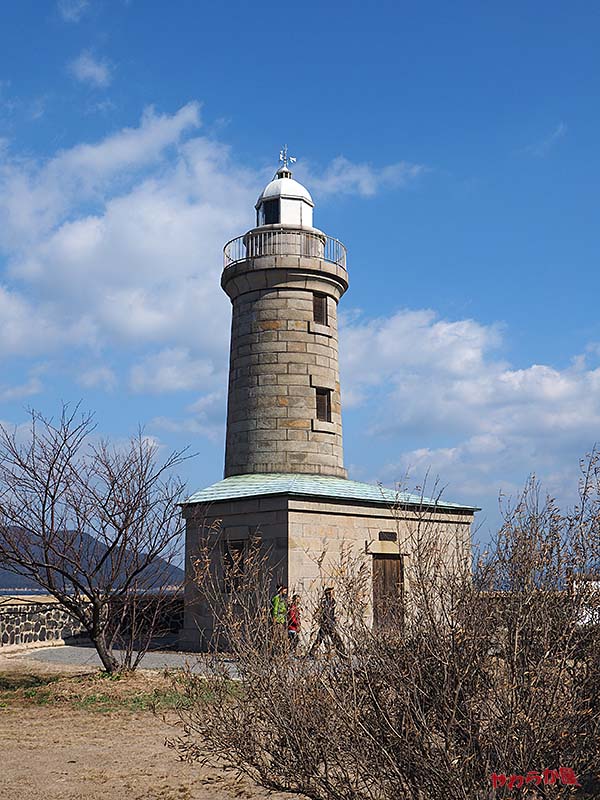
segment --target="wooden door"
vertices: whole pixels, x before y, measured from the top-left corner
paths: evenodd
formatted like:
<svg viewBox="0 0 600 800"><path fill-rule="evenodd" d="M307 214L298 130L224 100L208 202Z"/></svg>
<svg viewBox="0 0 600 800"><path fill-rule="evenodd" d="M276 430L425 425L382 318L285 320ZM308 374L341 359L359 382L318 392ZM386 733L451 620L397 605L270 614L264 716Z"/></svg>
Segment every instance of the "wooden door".
<svg viewBox="0 0 600 800"><path fill-rule="evenodd" d="M404 610L403 597L403 587L404 579L403 560L401 555L393 555L373 554L373 621L375 627L388 626L402 627Z"/></svg>

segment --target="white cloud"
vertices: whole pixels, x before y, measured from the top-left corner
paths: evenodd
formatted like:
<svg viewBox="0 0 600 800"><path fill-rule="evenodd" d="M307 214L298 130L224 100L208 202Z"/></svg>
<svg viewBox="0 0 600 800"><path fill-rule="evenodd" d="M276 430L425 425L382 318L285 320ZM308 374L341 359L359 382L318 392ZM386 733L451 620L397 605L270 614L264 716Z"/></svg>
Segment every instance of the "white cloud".
<svg viewBox="0 0 600 800"><path fill-rule="evenodd" d="M46 106L47 98L42 96L33 99L29 105L28 112L29 117L33 120L41 119L44 115L46 110Z"/></svg>
<svg viewBox="0 0 600 800"><path fill-rule="evenodd" d="M63 19L68 22L79 22L82 17L90 8L90 0L58 0L57 5L58 10Z"/></svg>
<svg viewBox="0 0 600 800"><path fill-rule="evenodd" d="M86 83L97 88L105 88L109 86L112 80L113 74L113 67L107 60L96 57L89 51L83 51L80 55L69 64L69 71L76 79L82 83Z"/></svg>
<svg viewBox="0 0 600 800"><path fill-rule="evenodd" d="M343 324L343 341L344 367L349 376L345 388L350 405L362 403L368 387L376 386L405 385L407 380L420 379L424 375L446 375L452 377L481 373L487 352L500 344L500 328L496 326L485 327L473 320L447 321L438 319L433 310L402 310L390 317L363 320L360 316ZM342 323L348 318L342 315Z"/></svg>
<svg viewBox="0 0 600 800"><path fill-rule="evenodd" d="M3 116L9 117L18 109L20 104L10 93L11 81L9 80L0 80L0 109L3 113ZM6 140L1 138L0 142L3 149L6 145Z"/></svg>
<svg viewBox="0 0 600 800"><path fill-rule="evenodd" d="M142 362L135 365L131 368L130 379L130 386L133 391L140 392L171 392L195 390L206 390L213 384L215 377L215 365L210 360L201 358L195 359L191 356L189 350L182 348L169 348L147 356ZM226 375L222 373L218 376L224 381Z"/></svg>
<svg viewBox="0 0 600 800"><path fill-rule="evenodd" d="M80 144L59 153L47 162L40 163L18 157L12 157L6 145L0 155L0 248L16 257L22 251L24 261L28 260L31 246L60 230L60 224L87 219L80 209L83 204L97 203L101 214L104 206L113 198L120 197L122 201L127 194L127 188L136 184L140 171L156 167L160 170L164 167L164 150L177 146L183 136L200 125L199 106L191 102L172 115L158 115L152 108L146 109L137 128L125 128L95 144Z"/></svg>
<svg viewBox="0 0 600 800"><path fill-rule="evenodd" d="M35 306L20 294L0 285L0 355L21 356L33 355L50 350L61 342L64 335L68 335L69 331L62 331L57 323L52 317L51 310L43 305Z"/></svg>
<svg viewBox="0 0 600 800"><path fill-rule="evenodd" d="M213 392L208 393L186 408L185 417L177 419L164 417L156 417L151 424L155 428L175 433L182 433L205 437L214 442L223 441L224 433L226 398L224 390L222 388Z"/></svg>
<svg viewBox="0 0 600 800"><path fill-rule="evenodd" d="M526 151L537 157L545 157L566 134L567 132L567 126L561 120L551 133L538 142L526 148Z"/></svg>
<svg viewBox="0 0 600 800"><path fill-rule="evenodd" d="M81 371L77 378L80 385L86 388L98 388L107 391L111 391L117 386L118 382L115 372L108 366L100 364L99 365L87 368Z"/></svg>
<svg viewBox="0 0 600 800"><path fill-rule="evenodd" d="M43 389L43 385L38 377L34 375L29 377L27 382L13 386L0 386L0 401L7 402L18 400L40 393Z"/></svg>
<svg viewBox="0 0 600 800"><path fill-rule="evenodd" d="M94 102L88 104L84 112L89 115L96 114L107 114L112 111L116 109L115 103L109 99L103 99L102 101Z"/></svg>
<svg viewBox="0 0 600 800"><path fill-rule="evenodd" d="M200 126L199 106L192 102L171 115L161 115L148 108L137 128L126 128L93 145L80 144L43 163L20 159L5 149L0 152L0 249L6 253L8 266L4 286L0 285L0 353L7 355L32 355L45 352L146 344L165 349L193 347L196 365L186 380L199 373L197 363L226 363L230 305L219 287L223 242L251 225L256 178L231 165L227 148L202 137L186 138ZM113 384L109 373L92 371L76 377L84 386ZM158 391L158 377L145 383L150 391ZM136 386L142 386L141 366L136 373Z"/></svg>
<svg viewBox="0 0 600 800"><path fill-rule="evenodd" d="M0 80L0 111L2 111L4 116L18 116L28 121L41 119L44 115L46 110L47 97L43 95L26 98L14 96L10 94L11 81L7 80ZM6 139L0 138L0 152L7 147L8 143Z"/></svg>
<svg viewBox="0 0 600 800"><path fill-rule="evenodd" d="M424 173L427 168L423 165L402 161L379 168L374 167L367 163L355 163L340 155L330 163L321 174L310 169L304 170L307 176L306 180L314 192L320 196L346 194L357 194L364 197L369 197L384 189L397 188L404 186ZM301 166L298 172L300 176L304 174Z"/></svg>
<svg viewBox="0 0 600 800"><path fill-rule="evenodd" d="M600 429L600 365L589 362L590 355L577 357L564 369L538 364L516 369L497 355L502 343L500 327L483 325L473 320L450 321L439 319L432 310L407 311L375 320L349 319L342 332L342 379L344 404L364 414L371 436L398 443L398 457L378 475L389 480L410 470L418 477L428 469L452 482L452 494L462 491L475 500L485 492L488 496L501 487L513 492L531 470L550 477L556 490L565 490L579 459L593 446ZM418 449L405 448L405 442L416 437L423 443ZM439 441L449 442L440 448Z"/></svg>

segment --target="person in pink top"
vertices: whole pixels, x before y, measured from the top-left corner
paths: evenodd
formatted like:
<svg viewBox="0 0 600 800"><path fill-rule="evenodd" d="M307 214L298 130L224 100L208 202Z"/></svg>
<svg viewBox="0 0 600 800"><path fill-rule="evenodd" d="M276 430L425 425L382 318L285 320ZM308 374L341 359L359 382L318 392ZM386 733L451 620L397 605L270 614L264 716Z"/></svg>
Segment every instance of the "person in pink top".
<svg viewBox="0 0 600 800"><path fill-rule="evenodd" d="M291 602L288 608L287 620L288 640L291 652L295 655L298 643L301 624L300 603L300 596L296 594L292 597Z"/></svg>

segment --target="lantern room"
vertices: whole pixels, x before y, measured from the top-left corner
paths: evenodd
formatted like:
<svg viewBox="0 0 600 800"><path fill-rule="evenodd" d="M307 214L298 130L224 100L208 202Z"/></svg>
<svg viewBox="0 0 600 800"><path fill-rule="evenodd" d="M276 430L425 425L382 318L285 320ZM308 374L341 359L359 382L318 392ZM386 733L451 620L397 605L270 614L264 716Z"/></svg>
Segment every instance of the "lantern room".
<svg viewBox="0 0 600 800"><path fill-rule="evenodd" d="M277 172L274 179L265 187L256 204L257 216L257 226L274 225L308 228L313 228L313 211L314 205L311 195L304 186L292 178L292 173L285 163Z"/></svg>

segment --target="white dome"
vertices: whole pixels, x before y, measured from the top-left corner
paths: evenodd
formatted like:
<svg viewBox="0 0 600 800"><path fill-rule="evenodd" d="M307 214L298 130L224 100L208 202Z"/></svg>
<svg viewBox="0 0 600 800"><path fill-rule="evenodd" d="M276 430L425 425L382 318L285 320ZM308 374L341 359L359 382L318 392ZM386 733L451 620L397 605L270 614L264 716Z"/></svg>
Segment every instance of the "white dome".
<svg viewBox="0 0 600 800"><path fill-rule="evenodd" d="M263 200L281 197L297 199L303 200L314 207L312 198L308 190L301 184L292 178L283 177L274 179L267 185L258 199L256 206L257 208Z"/></svg>

